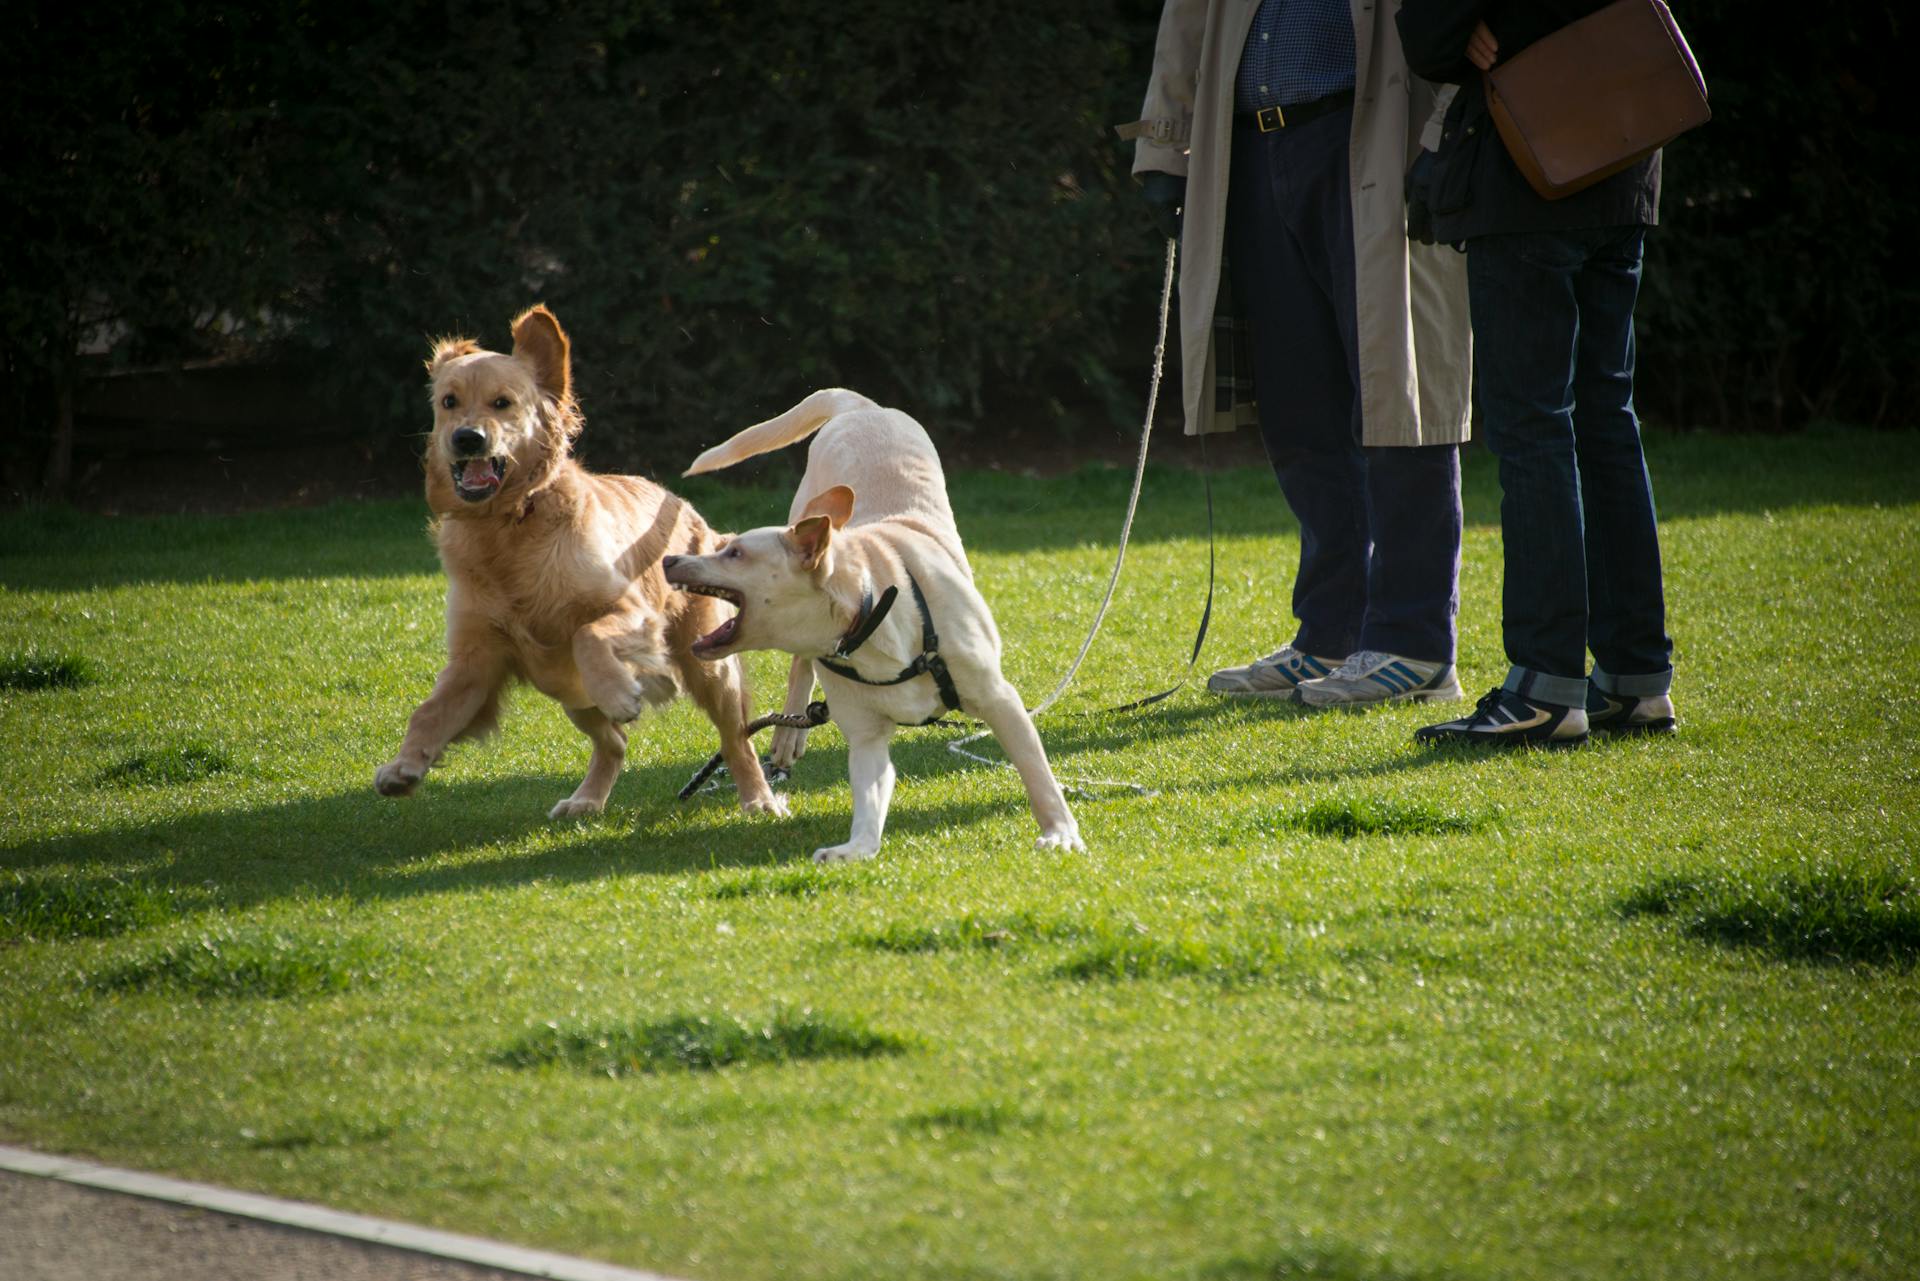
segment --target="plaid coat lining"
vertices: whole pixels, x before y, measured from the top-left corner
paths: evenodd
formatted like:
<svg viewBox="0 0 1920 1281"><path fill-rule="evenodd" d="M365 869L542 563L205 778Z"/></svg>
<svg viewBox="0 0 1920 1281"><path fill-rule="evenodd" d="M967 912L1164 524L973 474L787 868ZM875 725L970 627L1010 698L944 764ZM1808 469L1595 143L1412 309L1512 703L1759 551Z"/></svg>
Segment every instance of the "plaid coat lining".
<svg viewBox="0 0 1920 1281"><path fill-rule="evenodd" d="M1212 351L1215 431L1257 422L1250 329L1233 296L1229 268L1223 253L1217 297L1212 322Z"/></svg>

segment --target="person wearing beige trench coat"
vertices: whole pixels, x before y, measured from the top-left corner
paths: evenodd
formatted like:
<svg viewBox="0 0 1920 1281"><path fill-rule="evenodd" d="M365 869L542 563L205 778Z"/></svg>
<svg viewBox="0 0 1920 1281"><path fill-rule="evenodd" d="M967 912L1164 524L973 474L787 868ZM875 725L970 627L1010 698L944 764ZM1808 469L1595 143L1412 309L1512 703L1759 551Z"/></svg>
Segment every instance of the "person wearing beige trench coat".
<svg viewBox="0 0 1920 1281"><path fill-rule="evenodd" d="M1437 146L1441 103L1437 88L1408 74L1393 18L1399 0L1166 0L1141 120L1120 130L1136 140L1135 175L1174 175L1185 180L1179 289L1184 416L1188 435L1258 424L1282 489L1303 530L1292 604L1300 625L1292 642L1260 661L1215 673L1208 688L1223 693L1299 699L1314 705L1459 698L1453 669L1460 525L1458 446L1468 438L1471 353L1464 261L1448 247L1408 242L1403 177L1425 141Z"/></svg>

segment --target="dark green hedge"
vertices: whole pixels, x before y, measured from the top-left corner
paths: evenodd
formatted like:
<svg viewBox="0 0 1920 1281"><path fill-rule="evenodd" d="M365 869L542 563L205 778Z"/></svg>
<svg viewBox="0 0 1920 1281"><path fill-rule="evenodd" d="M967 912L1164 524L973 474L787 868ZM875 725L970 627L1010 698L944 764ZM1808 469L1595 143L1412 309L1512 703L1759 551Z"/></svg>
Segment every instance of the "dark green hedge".
<svg viewBox="0 0 1920 1281"><path fill-rule="evenodd" d="M42 392L66 371L72 346L103 320L127 332L117 354L129 363L189 356L244 341L313 370L314 389L387 433L418 429L425 337L456 330L501 343L510 314L543 298L571 328L596 441L711 438L833 381L965 420L1012 390L1099 402L1118 395L1120 308L1159 255L1146 221L1128 202L1127 156L1109 129L1136 107L1152 41L1155 6L1098 0L964 4L586 0L569 4L184 4L108 13L108 7L41 5L7 55L6 119L33 155L25 185L0 194L10 266L0 299L8 366Z"/></svg>
<svg viewBox="0 0 1920 1281"><path fill-rule="evenodd" d="M573 330L594 440L627 458L727 431L824 383L845 382L953 425L1061 405L1130 422L1144 375L1159 254L1108 126L1136 112L1159 6L1149 0L741 2L722 0L598 0L549 4L37 3L20 6L0 53L7 181L0 183L0 337L15 454L45 441L86 340L109 334L117 363L174 362L239 351L310 371L303 391L386 438L420 429L420 361L428 334L468 331L498 343L513 311L544 298ZM1789 58L1779 22L1732 0L1676 4L1711 80L1717 120L1670 154L1666 226L1655 242L1642 314L1646 409L1657 422L1787 426L1813 416L1910 421L1916 356L1909 215L1916 155L1894 81L1899 6L1872 2L1796 12Z"/></svg>
<svg viewBox="0 0 1920 1281"><path fill-rule="evenodd" d="M1911 73L1913 6L1880 0L1814 5L1753 4L1750 0L1669 0L1706 74L1715 119L1667 151L1661 230L1652 238L1640 316L1641 398L1655 421L1694 426L1776 429L1828 418L1913 427L1920 384L1920 266L1912 226L1920 191L1920 132L1913 128L1911 95L1898 87Z"/></svg>

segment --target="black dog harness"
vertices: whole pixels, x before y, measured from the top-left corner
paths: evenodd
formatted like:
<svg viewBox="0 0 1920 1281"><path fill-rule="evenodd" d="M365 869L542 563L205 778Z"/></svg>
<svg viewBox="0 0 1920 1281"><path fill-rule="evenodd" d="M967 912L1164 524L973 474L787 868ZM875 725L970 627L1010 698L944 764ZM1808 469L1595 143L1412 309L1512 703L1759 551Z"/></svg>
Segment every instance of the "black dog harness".
<svg viewBox="0 0 1920 1281"><path fill-rule="evenodd" d="M841 662L868 640L890 610L898 594L897 586L888 586L876 602L870 586L866 590L860 621L843 637L833 655L814 660L839 676L868 686L890 686L902 684L925 674L933 678L945 710L961 711L961 701L947 666L938 652L938 636L922 591L909 571L908 584L920 613L922 624L922 652L898 675L890 679L876 680L863 677L849 663ZM931 724L941 719L943 713L938 713L917 724Z"/></svg>

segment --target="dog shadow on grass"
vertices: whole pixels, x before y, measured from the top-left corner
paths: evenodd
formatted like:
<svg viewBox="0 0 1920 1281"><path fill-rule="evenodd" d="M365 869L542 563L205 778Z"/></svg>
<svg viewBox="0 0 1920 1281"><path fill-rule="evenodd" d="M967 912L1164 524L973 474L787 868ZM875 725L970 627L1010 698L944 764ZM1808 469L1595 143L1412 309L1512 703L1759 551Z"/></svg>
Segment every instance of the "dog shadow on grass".
<svg viewBox="0 0 1920 1281"><path fill-rule="evenodd" d="M812 850L844 841L852 818L845 745L831 732L819 734L782 790L795 808L791 816L742 815L727 781L682 803L674 798L692 772L687 759L630 762L605 814L591 819L550 821L546 811L573 788L574 775L430 776L413 798L381 799L370 787L202 812L151 822L105 822L92 830L0 845L0 868L55 878L77 892L93 885L105 894L129 883L163 892L182 907L235 909L296 898L395 899L544 882L581 882L640 875L684 876L732 868L805 865ZM970 827L1000 819L1029 836L1032 819L1015 772L965 759L947 750L963 729L903 730L892 752L901 782L888 820L889 835L940 834L964 843ZM1042 725L1056 772L1070 789L1084 769L1075 759L1084 751L1114 751L1205 724L1223 711L1204 701L1156 706L1133 718L1065 716ZM1250 786L1276 788L1389 774L1449 759L1446 754L1418 751L1357 768L1330 769L1277 753L1270 762L1244 763L1197 781L1161 780L1107 761L1096 772L1176 795ZM1286 721L1309 713L1276 703L1230 713ZM973 774L957 798L950 789L916 786ZM986 739L969 749L997 760L998 746ZM1114 795L1102 802L1151 804L1151 799ZM200 778L187 786L210 788L217 782Z"/></svg>
<svg viewBox="0 0 1920 1281"><path fill-rule="evenodd" d="M585 820L548 821L546 811L571 790L573 777L561 774L451 780L430 777L415 796L402 800L380 798L372 787L140 824L127 823L0 846L0 868L59 879L77 888L135 884L164 893L182 906L233 909L304 896L380 900L544 882L577 882L638 875L685 875L729 868L806 864L813 849L845 841L851 816L844 746L824 743L801 760L794 780L780 787L796 810L791 816L742 815L730 784L680 802L674 798L692 773L684 761L636 764L625 771L606 814ZM897 752L902 783L890 816L890 835L962 830L992 817L1031 821L1019 785L1010 771L994 796L942 801L915 795L914 780L969 767L931 743Z"/></svg>

